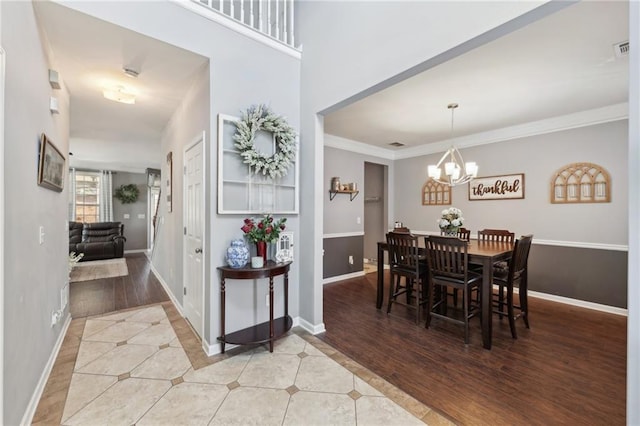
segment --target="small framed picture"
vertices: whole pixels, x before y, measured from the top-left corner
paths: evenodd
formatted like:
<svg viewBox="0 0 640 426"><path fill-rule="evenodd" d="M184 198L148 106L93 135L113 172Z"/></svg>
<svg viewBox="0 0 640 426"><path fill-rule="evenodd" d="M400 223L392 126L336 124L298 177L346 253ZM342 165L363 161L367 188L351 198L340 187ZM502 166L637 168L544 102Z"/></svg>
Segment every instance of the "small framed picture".
<svg viewBox="0 0 640 426"><path fill-rule="evenodd" d="M43 134L41 135L40 146L38 177L38 185L57 192L61 192L64 187L65 165L66 159L53 143Z"/></svg>
<svg viewBox="0 0 640 426"><path fill-rule="evenodd" d="M280 263L294 260L293 245L293 232L281 232L278 238L277 245L276 262Z"/></svg>

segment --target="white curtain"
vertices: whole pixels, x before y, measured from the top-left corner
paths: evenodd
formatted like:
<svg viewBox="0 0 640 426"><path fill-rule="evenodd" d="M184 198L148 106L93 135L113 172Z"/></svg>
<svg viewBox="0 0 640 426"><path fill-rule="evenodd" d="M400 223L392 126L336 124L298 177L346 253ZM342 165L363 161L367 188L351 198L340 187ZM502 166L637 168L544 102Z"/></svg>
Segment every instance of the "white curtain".
<svg viewBox="0 0 640 426"><path fill-rule="evenodd" d="M112 173L109 171L101 171L100 182L100 188L99 195L100 193L99 208L99 220L102 222L109 222L113 221L113 198L112 177Z"/></svg>
<svg viewBox="0 0 640 426"><path fill-rule="evenodd" d="M69 172L69 212L68 216L70 221L76 221L76 172L75 168L71 168Z"/></svg>

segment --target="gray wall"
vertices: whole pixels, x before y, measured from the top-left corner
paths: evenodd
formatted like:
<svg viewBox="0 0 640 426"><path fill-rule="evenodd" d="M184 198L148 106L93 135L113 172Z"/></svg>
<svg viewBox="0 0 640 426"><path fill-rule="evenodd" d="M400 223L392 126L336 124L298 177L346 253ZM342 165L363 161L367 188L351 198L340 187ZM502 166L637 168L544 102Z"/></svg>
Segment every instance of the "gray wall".
<svg viewBox="0 0 640 426"><path fill-rule="evenodd" d="M121 185L135 184L138 188L139 194L137 201L133 203L124 204L115 197L113 199L113 205L114 221L118 221L124 223L124 234L126 238L125 250L139 250L147 248L147 201L148 195L146 178L146 174L140 173L116 172L113 176L113 186L114 192ZM125 213L129 215L128 219L124 218Z"/></svg>
<svg viewBox="0 0 640 426"><path fill-rule="evenodd" d="M468 185L454 187L452 193L452 205L461 209L466 220L464 226L474 233L479 229L488 228L510 229L517 234L534 234L534 239L591 243L626 245L628 231L627 220L628 188L627 145L627 121L624 120L469 148L461 150L464 160L478 162L480 176L521 173L525 175L525 198L520 200L496 200L468 201ZM397 217L401 218L410 229L431 232L439 231L436 223L443 206L421 206L421 188L426 179L427 164L435 164L441 153L395 161L395 182L403 182L396 186L394 201ZM601 165L610 172L612 186L612 203L574 204L550 204L550 190L551 177L560 167L574 162L591 162Z"/></svg>
<svg viewBox="0 0 640 426"><path fill-rule="evenodd" d="M534 291L621 308L627 308L627 252L621 251L542 245L534 244L531 249L529 261L529 289Z"/></svg>
<svg viewBox="0 0 640 426"><path fill-rule="evenodd" d="M62 329L69 310L64 311L63 321L51 327L51 313L60 308L60 290L68 283L67 266L67 246L68 236L67 219L68 187L60 194L37 185L39 135L43 132L68 159L69 99L62 75L62 90L52 90L48 81L48 69L53 68L41 43L31 2L0 2L1 14L0 28L2 45L6 52L4 161L2 172L5 176L5 225L3 230L5 242L4 259L4 281L3 402L4 410L2 423L9 425L19 424ZM60 114L52 115L49 110L49 96L58 97ZM44 244L38 244L38 226L44 227Z"/></svg>
<svg viewBox="0 0 640 426"><path fill-rule="evenodd" d="M323 261L323 278L327 278L337 276L358 272L363 270L363 236L353 236L348 237L324 238L323 243L324 254ZM349 264L349 256L353 256L353 264Z"/></svg>

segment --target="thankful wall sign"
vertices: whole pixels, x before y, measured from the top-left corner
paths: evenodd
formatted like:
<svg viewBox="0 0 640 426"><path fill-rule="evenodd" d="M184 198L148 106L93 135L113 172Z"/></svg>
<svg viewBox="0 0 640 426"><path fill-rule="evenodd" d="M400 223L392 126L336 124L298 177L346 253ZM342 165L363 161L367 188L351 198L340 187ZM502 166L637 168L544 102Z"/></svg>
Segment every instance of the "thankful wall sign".
<svg viewBox="0 0 640 426"><path fill-rule="evenodd" d="M492 176L475 178L469 184L469 201L484 200L524 199L524 174L514 174L512 175Z"/></svg>

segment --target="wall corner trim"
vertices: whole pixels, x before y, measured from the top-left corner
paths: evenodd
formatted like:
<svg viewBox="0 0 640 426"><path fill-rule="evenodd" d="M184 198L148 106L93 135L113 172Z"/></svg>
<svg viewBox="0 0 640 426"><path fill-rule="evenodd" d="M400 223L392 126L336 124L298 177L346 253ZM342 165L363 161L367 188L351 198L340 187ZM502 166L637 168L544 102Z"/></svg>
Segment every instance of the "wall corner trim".
<svg viewBox="0 0 640 426"><path fill-rule="evenodd" d="M314 335L322 333L326 331L324 323L319 323L321 324L314 325L304 319L300 317L296 317L293 322L294 326L297 325L306 331Z"/></svg>
<svg viewBox="0 0 640 426"><path fill-rule="evenodd" d="M47 382L58 355L71 322L71 315L68 313L62 328L59 334L56 342L35 389L20 423L22 425L28 425L32 424L33 418Z"/></svg>

